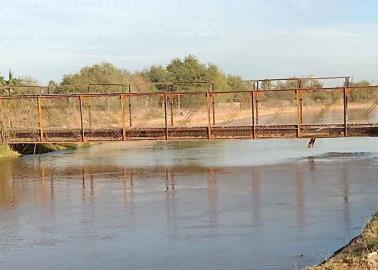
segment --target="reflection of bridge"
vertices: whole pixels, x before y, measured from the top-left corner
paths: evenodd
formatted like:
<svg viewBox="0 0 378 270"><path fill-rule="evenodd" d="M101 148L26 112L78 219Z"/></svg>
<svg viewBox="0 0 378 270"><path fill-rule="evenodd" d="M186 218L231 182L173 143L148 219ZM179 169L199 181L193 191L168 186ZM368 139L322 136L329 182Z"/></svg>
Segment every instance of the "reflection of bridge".
<svg viewBox="0 0 378 270"><path fill-rule="evenodd" d="M274 138L282 137L289 138L364 136L378 136L377 106L378 100L378 86L354 87L344 87L318 88L272 89L263 90L254 88L248 91L197 92L113 93L43 94L33 95L0 96L0 126L2 139L12 144L25 143L52 143L75 142L145 140L224 139L234 138L239 139Z"/></svg>

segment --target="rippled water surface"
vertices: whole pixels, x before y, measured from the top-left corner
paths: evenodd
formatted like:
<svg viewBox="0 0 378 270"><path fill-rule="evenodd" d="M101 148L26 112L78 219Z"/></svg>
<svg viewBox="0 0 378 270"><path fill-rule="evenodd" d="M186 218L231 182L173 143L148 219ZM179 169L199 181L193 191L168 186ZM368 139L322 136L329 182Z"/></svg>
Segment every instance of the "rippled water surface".
<svg viewBox="0 0 378 270"><path fill-rule="evenodd" d="M359 139L344 139L318 140L314 149L307 149L305 140L218 141L206 142L133 143L96 145L91 148L36 156L27 156L14 160L0 161L0 269L233 269L295 269L320 262L359 233L363 225L378 207L378 182L377 169L378 139Z"/></svg>

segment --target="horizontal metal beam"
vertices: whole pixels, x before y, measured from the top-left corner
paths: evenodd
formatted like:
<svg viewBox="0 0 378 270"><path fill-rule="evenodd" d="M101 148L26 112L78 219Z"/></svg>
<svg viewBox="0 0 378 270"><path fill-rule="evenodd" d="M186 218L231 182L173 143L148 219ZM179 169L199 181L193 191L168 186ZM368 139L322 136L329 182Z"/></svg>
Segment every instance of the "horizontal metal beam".
<svg viewBox="0 0 378 270"><path fill-rule="evenodd" d="M256 93L256 94L266 92L291 92L295 93L296 89L268 89L266 90L252 90L230 91L220 91L214 92L210 91L196 92L193 91L189 92L152 92L130 93L117 92L109 93L90 93L50 94L34 94L18 95L10 96L0 95L0 98L5 99L36 98L34 97L49 98L80 97L118 97L121 95L126 97L129 96L159 96L163 97L164 94L171 95L202 95L208 92L210 96L215 95L221 94ZM309 91L331 91L342 90L345 88L340 86L340 87L314 88L302 88L297 90L302 92ZM359 89L364 89L362 90L371 89L378 89L378 85L374 85L370 86L355 86L347 87L348 90Z"/></svg>

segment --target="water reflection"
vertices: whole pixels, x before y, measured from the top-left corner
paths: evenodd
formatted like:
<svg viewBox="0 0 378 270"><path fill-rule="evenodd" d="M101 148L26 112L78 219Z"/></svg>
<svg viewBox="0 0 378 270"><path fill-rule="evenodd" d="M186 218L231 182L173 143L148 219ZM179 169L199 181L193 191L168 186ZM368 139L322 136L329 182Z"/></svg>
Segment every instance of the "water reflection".
<svg viewBox="0 0 378 270"><path fill-rule="evenodd" d="M42 166L27 167L28 178L18 178L18 173L15 173L11 164L8 169L4 165L0 179L0 209L13 208L27 201L30 196L37 196L38 205L42 207L49 205L53 206L56 198L56 186L60 186L58 196L65 192L61 187L70 183L81 183L81 188L77 188L77 192L81 191L81 204L91 206L93 212L96 201L96 194L104 196L105 189L96 189L96 185L103 186L108 180L113 184L122 184L122 198L124 206L130 213L135 213L135 199L137 192L144 193L148 187L145 183L136 191L134 185L147 180L154 184L158 183L165 201L168 227L176 229L176 216L177 201L176 196L180 196L181 185L186 183L180 180L176 182L176 177L180 178L191 176L205 180L207 193L207 216L209 226L216 228L220 211L218 203L218 176L228 176L228 184L241 189L246 188L250 190L252 215L251 220L253 224L260 224L263 206L261 197L264 193L262 183L266 181L272 181L269 175L269 167L251 167L251 169L239 168L207 168L198 166L186 167L161 167L145 169L111 166L79 166L61 169ZM315 157L310 157L307 163L299 163L295 165L290 165L289 175L281 176L294 179L291 194L284 194L289 198L295 198L296 218L298 224L302 226L306 225L305 214L305 207L306 182L309 188L316 183L307 183L306 178L307 171L312 172L316 171L316 164ZM350 191L348 165L344 163L341 167L341 182L339 186L342 200L345 225L349 219L349 195ZM236 170L242 174L242 178L251 179L249 189L239 182L234 182L230 173ZM311 174L307 176L308 180L316 180ZM75 192L71 188L67 193ZM262 175L261 170L266 174Z"/></svg>
<svg viewBox="0 0 378 270"><path fill-rule="evenodd" d="M285 269L291 269L295 265L302 266L318 262L349 239L356 231L355 223L359 225L367 204L353 190L368 197L369 202L378 202L374 193L376 189L374 159L364 158L357 159L313 156L296 162L265 166L224 167L182 166L161 166L142 168L122 166L96 165L87 164L72 166L51 167L42 162L25 163L19 160L2 163L0 173L0 224L2 233L0 237L0 254L14 252L8 246L18 246L20 252L46 240L45 230L52 234L56 233L69 251L71 242L76 243L79 251L91 250L86 260L90 261L101 252L114 252L113 248L102 250L110 243L101 241L122 240L117 246L118 252L134 252L128 243L140 248L152 245L145 250L158 266L165 255L174 256L170 269L186 252L208 266L216 259L228 258L224 264L232 268L236 262L245 262L257 269L265 267L267 262L261 259L270 254L273 262ZM140 255L135 257L132 265L144 269L146 257ZM121 259L101 254L118 266L125 264ZM207 254L206 258L200 256L190 243L194 243L201 252ZM37 269L40 264L34 260L31 269ZM154 245L161 251L154 255ZM79 268L90 269L85 263ZM361 177L356 180L355 173L359 173ZM42 243L39 248L49 248ZM340 231L340 224L346 229ZM9 265L15 262L9 259Z"/></svg>

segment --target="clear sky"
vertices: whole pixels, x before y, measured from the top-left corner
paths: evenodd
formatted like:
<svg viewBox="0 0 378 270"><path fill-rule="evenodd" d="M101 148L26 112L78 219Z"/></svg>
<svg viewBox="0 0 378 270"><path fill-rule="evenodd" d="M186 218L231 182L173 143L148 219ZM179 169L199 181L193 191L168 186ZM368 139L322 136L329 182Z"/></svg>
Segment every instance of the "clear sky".
<svg viewBox="0 0 378 270"><path fill-rule="evenodd" d="M63 74L78 71L82 66L105 61L113 63L120 67L133 71L155 64L167 64L172 57L182 57L190 53L198 57L201 61L214 63L223 68L225 72L240 75L247 79L313 74L321 76L328 75L351 75L356 79L378 80L378 1L374 0L198 0L85 0L78 1L59 0L0 0L0 23L1 27L0 44L0 73L5 76L10 68L15 75L29 75L44 83L51 79L60 81Z"/></svg>

